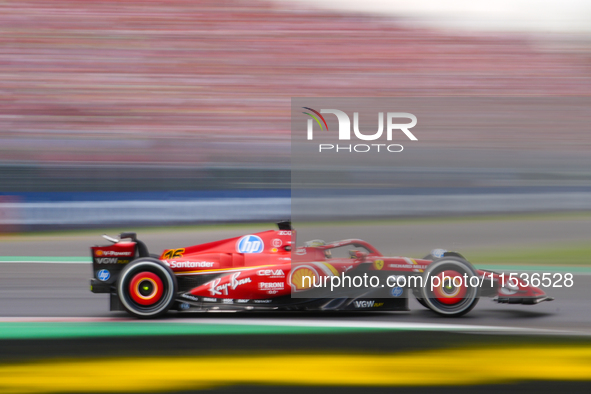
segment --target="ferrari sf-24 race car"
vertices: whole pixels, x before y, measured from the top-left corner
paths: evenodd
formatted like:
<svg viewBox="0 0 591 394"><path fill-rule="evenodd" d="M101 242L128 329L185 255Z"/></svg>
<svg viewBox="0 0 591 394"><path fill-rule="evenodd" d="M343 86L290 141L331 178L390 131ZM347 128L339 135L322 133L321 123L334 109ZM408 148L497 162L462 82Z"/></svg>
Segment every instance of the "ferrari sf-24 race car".
<svg viewBox="0 0 591 394"><path fill-rule="evenodd" d="M110 310L116 311L124 310L139 318L153 318L163 315L172 309L182 312L261 310L326 311L332 310L387 311L408 311L408 295L414 295L420 304L438 314L446 316L460 316L472 310L481 297L490 297L498 303L530 305L553 300L540 289L529 285L518 277L509 279L502 274L474 268L460 253L438 249L421 259L402 257L385 257L372 245L360 239L350 239L326 244L320 241L312 241L296 248L296 233L289 222L278 222L278 229L182 248L164 250L161 255L150 254L145 244L138 239L135 233L121 233L118 239L104 236L112 245L91 247L93 275L91 282L92 293L110 293ZM335 288L333 278L343 285ZM368 286L367 277L375 279ZM366 283L360 287L355 283Z"/></svg>

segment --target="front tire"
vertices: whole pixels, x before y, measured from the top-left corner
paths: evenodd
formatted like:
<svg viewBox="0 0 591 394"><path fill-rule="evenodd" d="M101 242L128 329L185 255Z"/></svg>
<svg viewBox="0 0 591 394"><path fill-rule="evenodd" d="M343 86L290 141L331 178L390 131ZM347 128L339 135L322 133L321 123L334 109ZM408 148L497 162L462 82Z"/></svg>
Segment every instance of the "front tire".
<svg viewBox="0 0 591 394"><path fill-rule="evenodd" d="M417 300L419 304L428 309L430 309L428 305L427 305L423 299L418 296L416 296L415 299Z"/></svg>
<svg viewBox="0 0 591 394"><path fill-rule="evenodd" d="M175 275L170 268L157 259L144 257L134 261L126 266L122 271L117 282L117 293L122 305L132 315L139 318L155 318L164 315L171 307L174 304L178 287Z"/></svg>
<svg viewBox="0 0 591 394"><path fill-rule="evenodd" d="M443 257L430 264L423 274L423 286L419 292L419 296L427 308L442 316L451 317L458 317L467 313L473 309L478 302L478 287L470 284L473 277L479 278L476 271L468 261L458 257ZM432 277L440 277L441 285L431 288ZM451 278L444 282L443 277ZM459 279L453 280L453 278L461 278L461 283Z"/></svg>

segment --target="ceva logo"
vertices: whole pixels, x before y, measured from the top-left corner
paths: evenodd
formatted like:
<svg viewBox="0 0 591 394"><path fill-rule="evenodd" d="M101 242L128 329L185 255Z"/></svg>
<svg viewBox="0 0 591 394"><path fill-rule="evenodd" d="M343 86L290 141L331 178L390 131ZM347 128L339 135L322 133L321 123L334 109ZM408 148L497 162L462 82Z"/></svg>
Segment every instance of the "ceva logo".
<svg viewBox="0 0 591 394"><path fill-rule="evenodd" d="M262 240L259 236L253 235L246 235L238 240L237 245L236 244L238 253L261 253L264 248L264 244Z"/></svg>
<svg viewBox="0 0 591 394"><path fill-rule="evenodd" d="M339 124L339 132L338 136L339 140L351 140L351 122L349 117L345 112L335 109L321 109L320 112L308 107L302 107L310 112L302 112L312 118L307 120L307 140L314 140L314 120L319 126L321 131L328 130L328 126L326 121L322 114L332 114L336 116ZM396 112L388 112L386 115L387 122L386 133L387 140L391 141L393 137L394 131L401 131L412 141L417 141L416 136L409 130L418 124L416 116L410 113ZM368 152L375 149L379 152L381 147L390 152L399 152L403 150L402 145L396 144L362 144L341 146L332 144L319 144L319 152L330 150L338 152L343 151ZM378 112L378 130L372 134L364 134L359 129L359 113L354 111L353 131L356 138L363 141L374 141L382 137L384 130L384 112ZM408 119L411 123L394 123L394 119Z"/></svg>

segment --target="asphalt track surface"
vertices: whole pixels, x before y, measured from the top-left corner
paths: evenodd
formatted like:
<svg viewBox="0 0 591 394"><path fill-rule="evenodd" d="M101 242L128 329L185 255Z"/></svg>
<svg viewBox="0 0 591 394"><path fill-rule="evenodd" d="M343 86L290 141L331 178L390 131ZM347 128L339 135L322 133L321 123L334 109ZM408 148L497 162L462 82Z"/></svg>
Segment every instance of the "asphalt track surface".
<svg viewBox="0 0 591 394"><path fill-rule="evenodd" d="M547 293L555 297L555 301L532 306L522 305L498 305L487 298L481 299L476 308L467 315L458 319L442 318L425 309L411 297L410 302L410 312L305 313L291 312L268 312L214 313L183 315L173 312L169 313L169 319L187 319L193 317L197 323L213 319L218 321L222 319L229 324L251 320L282 324L296 319L300 321L361 322L383 322L416 323L508 327L560 330L591 334L591 309L588 296L591 285L591 275L575 275L573 288L548 289ZM86 264L5 264L0 264L0 317L119 317L124 319L128 317L124 312L108 312L108 294L94 294L89 291L90 266Z"/></svg>
<svg viewBox="0 0 591 394"><path fill-rule="evenodd" d="M575 275L572 288L550 288L545 291L557 300L532 306L495 304L488 298L481 299L476 308L467 315L458 319L442 318L423 308L411 296L409 312L310 313L284 312L253 313L212 313L189 315L170 314L169 319L194 319L195 323L214 319L223 319L229 324L253 319L267 321L271 324L291 321L336 322L380 322L507 327L554 330L591 334L591 275ZM385 254L421 257L417 253L439 247L460 250L464 247L482 246L499 247L518 243L541 244L563 240L577 241L587 239L591 231L591 220L573 218L523 221L457 222L444 222L432 224L388 226L370 224L361 226L349 225L335 229L319 226L305 229L305 239L323 237L328 240L356 237L368 239ZM126 313L108 312L108 295L90 293L88 281L92 272L89 264L31 263L1 263L0 268L0 317L111 317L127 319ZM102 242L98 235L28 237L11 242L9 238L0 243L1 256L83 256L88 254L88 246ZM163 248L185 246L245 234L243 227L193 232L147 232L141 237L153 252L160 252ZM254 227L252 233L265 228Z"/></svg>

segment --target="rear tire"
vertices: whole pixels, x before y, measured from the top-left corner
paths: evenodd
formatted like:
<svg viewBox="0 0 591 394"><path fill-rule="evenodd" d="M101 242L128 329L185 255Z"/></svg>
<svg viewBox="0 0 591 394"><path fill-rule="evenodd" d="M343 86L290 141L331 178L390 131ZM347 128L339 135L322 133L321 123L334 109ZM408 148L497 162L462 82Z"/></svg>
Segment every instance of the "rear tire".
<svg viewBox="0 0 591 394"><path fill-rule="evenodd" d="M470 280L473 276L478 278L476 271L468 261L458 257L443 257L430 264L423 274L423 286L419 292L420 303L440 315L448 317L458 317L467 313L475 307L478 302L478 287L474 287L470 285ZM461 286L455 286L451 280L441 286L431 289L431 277L444 274L450 277L462 277ZM465 282L464 275L467 280L467 287Z"/></svg>
<svg viewBox="0 0 591 394"><path fill-rule="evenodd" d="M178 286L175 275L169 267L157 259L144 257L136 260L127 265L122 271L117 282L117 293L121 303L128 313L139 318L155 318L163 315L171 308L175 301Z"/></svg>

